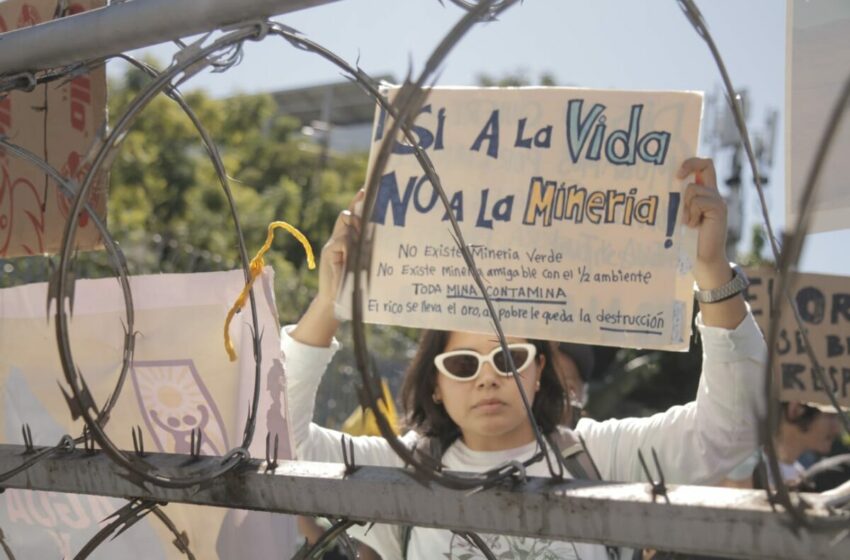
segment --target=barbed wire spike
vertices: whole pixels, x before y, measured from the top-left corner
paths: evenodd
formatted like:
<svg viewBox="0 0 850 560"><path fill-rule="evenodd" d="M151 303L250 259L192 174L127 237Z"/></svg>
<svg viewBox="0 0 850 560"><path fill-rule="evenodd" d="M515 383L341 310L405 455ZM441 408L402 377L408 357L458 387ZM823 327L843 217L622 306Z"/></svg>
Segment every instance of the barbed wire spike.
<svg viewBox="0 0 850 560"><path fill-rule="evenodd" d="M84 447L85 452L90 455L94 454L95 452L94 440L92 436L91 432L88 426L84 426L82 435Z"/></svg>
<svg viewBox="0 0 850 560"><path fill-rule="evenodd" d="M22 431L25 448L25 454L30 454L34 452L33 438L30 426L26 422L22 426Z"/></svg>
<svg viewBox="0 0 850 560"><path fill-rule="evenodd" d="M131 429L134 449L135 452L138 457L145 457L143 437L142 431L140 426L136 426Z"/></svg>
<svg viewBox="0 0 850 560"><path fill-rule="evenodd" d="M182 553L187 555L191 558L193 558L189 546L189 538L187 533L185 530L175 534L175 538L172 542L178 550Z"/></svg>
<svg viewBox="0 0 850 560"><path fill-rule="evenodd" d="M11 549L6 541L6 536L0 528L0 549L1 547L9 560L17 560Z"/></svg>
<svg viewBox="0 0 850 560"><path fill-rule="evenodd" d="M273 450L270 444L271 442L271 433L267 431L265 442L266 446L265 448L266 472L274 471L278 465L278 457L279 435L275 432Z"/></svg>
<svg viewBox="0 0 850 560"><path fill-rule="evenodd" d="M352 438L348 438L344 433L341 437L341 443L343 460L345 467L345 474L349 475L355 472L358 468L355 461L354 448L354 443Z"/></svg>
<svg viewBox="0 0 850 560"><path fill-rule="evenodd" d="M659 481L654 480L650 472L641 450L638 450L638 457L643 470L646 477L651 486L651 492L654 503L659 495L664 497L665 501L670 504L669 496L668 496L663 472L655 450L653 447L652 450L653 460L659 476Z"/></svg>
<svg viewBox="0 0 850 560"><path fill-rule="evenodd" d="M202 444L203 434L201 428L195 428L191 430L190 454L193 460L199 459Z"/></svg>

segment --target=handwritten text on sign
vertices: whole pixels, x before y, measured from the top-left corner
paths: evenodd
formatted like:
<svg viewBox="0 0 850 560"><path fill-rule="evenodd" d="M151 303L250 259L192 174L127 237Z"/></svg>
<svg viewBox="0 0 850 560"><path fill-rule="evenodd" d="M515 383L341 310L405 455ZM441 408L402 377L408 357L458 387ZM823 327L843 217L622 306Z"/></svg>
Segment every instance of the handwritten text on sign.
<svg viewBox="0 0 850 560"><path fill-rule="evenodd" d="M839 403L850 406L850 277L813 274L797 274L794 284L788 291L796 304L809 341L820 365L824 368L824 374L830 389L836 392ZM823 388L814 371L808 356L803 337L786 300L783 299L782 315L776 346L778 361L775 373L780 379L780 398L784 401L796 401L829 403L828 397L823 392ZM767 337L770 319L776 313L771 304L772 298L776 297L777 284L773 270L766 268L746 270L751 283L747 291L747 297L755 317Z"/></svg>
<svg viewBox="0 0 850 560"><path fill-rule="evenodd" d="M411 131L433 161L450 203L447 210L407 144L396 140L390 162L378 180L375 206L369 218L374 244L370 284L364 303L366 321L407 326L492 332L490 315L450 233L450 214L460 225L506 332L517 336L658 348L686 348L692 299L689 257L694 243L677 227L681 185L674 175L683 160L695 154L702 98L698 93L624 92L561 88L512 88L508 89L433 89ZM379 110L373 135L373 160L391 119ZM340 305L350 306L350 291L343 290Z"/></svg>

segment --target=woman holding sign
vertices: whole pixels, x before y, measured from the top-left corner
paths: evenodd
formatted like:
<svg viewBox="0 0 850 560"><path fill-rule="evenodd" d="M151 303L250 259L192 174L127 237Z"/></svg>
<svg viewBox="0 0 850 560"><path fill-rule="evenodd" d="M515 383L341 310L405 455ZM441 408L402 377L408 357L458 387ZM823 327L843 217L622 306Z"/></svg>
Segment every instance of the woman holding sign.
<svg viewBox="0 0 850 560"><path fill-rule="evenodd" d="M765 343L740 293L747 283L731 269L725 255L726 207L717 190L712 160L691 158L680 167L679 178L693 177L683 196L683 223L698 230L698 253L694 271L702 310L697 320L704 348L703 373L696 401L650 417L606 421L580 420L574 432L583 438L603 480L640 482L644 479L637 452L657 451L667 482L701 484L715 483L757 448L756 409L762 389ZM403 402L409 429L401 440L411 447L426 440L440 442L440 457L447 470L483 472L509 461L524 461L536 453L536 438L498 338L481 333L425 331L404 383ZM282 349L285 356L290 411L298 458L306 460L342 462L340 434L311 423L315 397L322 374L339 344L333 339L339 324L334 315L334 300L343 271L348 242L359 230L359 219L350 212L363 193L359 194L337 221L331 238L322 249L319 292L297 326L283 328ZM552 367L547 342L508 337L509 349L541 431L553 441L575 441L572 431L558 425L563 405L563 390ZM396 527L378 526L355 536L376 549L385 560L396 558L453 558L474 553L467 541L446 530L415 528L409 532ZM606 559L604 546L493 535L481 535L496 555L514 552L532 558L563 558ZM402 461L382 438L353 438L357 464L403 467ZM549 476L546 464L539 461L526 470L530 476Z"/></svg>

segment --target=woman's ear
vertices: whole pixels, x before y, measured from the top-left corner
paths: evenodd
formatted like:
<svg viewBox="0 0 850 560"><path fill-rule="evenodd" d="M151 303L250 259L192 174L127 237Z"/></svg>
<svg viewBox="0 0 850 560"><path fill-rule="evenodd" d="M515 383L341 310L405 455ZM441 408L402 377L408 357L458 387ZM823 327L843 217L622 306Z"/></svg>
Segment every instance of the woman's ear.
<svg viewBox="0 0 850 560"><path fill-rule="evenodd" d="M545 368L546 364L546 356L541 354L538 357L537 380L536 384L537 390L539 390L543 372Z"/></svg>
<svg viewBox="0 0 850 560"><path fill-rule="evenodd" d="M441 391L439 385L435 385L434 391L432 395L432 399L435 404L438 404L442 402L442 398Z"/></svg>

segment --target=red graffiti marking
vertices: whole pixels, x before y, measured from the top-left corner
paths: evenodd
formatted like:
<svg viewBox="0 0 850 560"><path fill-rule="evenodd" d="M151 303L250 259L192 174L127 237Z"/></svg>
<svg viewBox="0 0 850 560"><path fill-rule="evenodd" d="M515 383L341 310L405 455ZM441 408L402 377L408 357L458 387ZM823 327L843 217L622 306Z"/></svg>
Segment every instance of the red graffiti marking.
<svg viewBox="0 0 850 560"><path fill-rule="evenodd" d="M61 171L62 176L75 182L78 186L82 184L90 168L90 163L82 164L82 157L77 152L73 151L69 153L68 158ZM66 220L70 212L71 199L67 197L62 189L57 188L56 193L58 206L63 217ZM95 184L90 192L88 203L92 209L96 209L100 201L100 191ZM82 228L87 226L90 220L89 212L84 210L80 214L78 220L78 226Z"/></svg>
<svg viewBox="0 0 850 560"><path fill-rule="evenodd" d="M12 126L12 113L11 98L7 96L7 97L0 98L0 136L7 136ZM0 161L2 161L1 165L6 166L6 150L0 147Z"/></svg>
<svg viewBox="0 0 850 560"><path fill-rule="evenodd" d="M11 98L7 96L7 97L0 98L0 134L6 134L12 123L11 102Z"/></svg>
<svg viewBox="0 0 850 560"><path fill-rule="evenodd" d="M91 106L91 81L89 75L84 75L76 78L71 81L70 90L71 105L70 116L70 121L73 128L81 132L85 131L86 123L87 106Z"/></svg>
<svg viewBox="0 0 850 560"><path fill-rule="evenodd" d="M79 3L73 3L68 7L66 11L66 15L74 15L86 11L87 9L85 6Z"/></svg>
<svg viewBox="0 0 850 560"><path fill-rule="evenodd" d="M41 199L38 191L31 182L24 178L12 180L6 167L2 166L0 170L0 257L7 255L15 226L14 220L16 216L20 217L26 216L35 234L36 245L32 247L22 241L20 248L30 255L44 253L43 236L45 227ZM16 226L22 229L21 225Z"/></svg>
<svg viewBox="0 0 850 560"><path fill-rule="evenodd" d="M17 24L17 28L29 27L40 23L43 21L36 7L29 4L23 4L19 16Z"/></svg>

